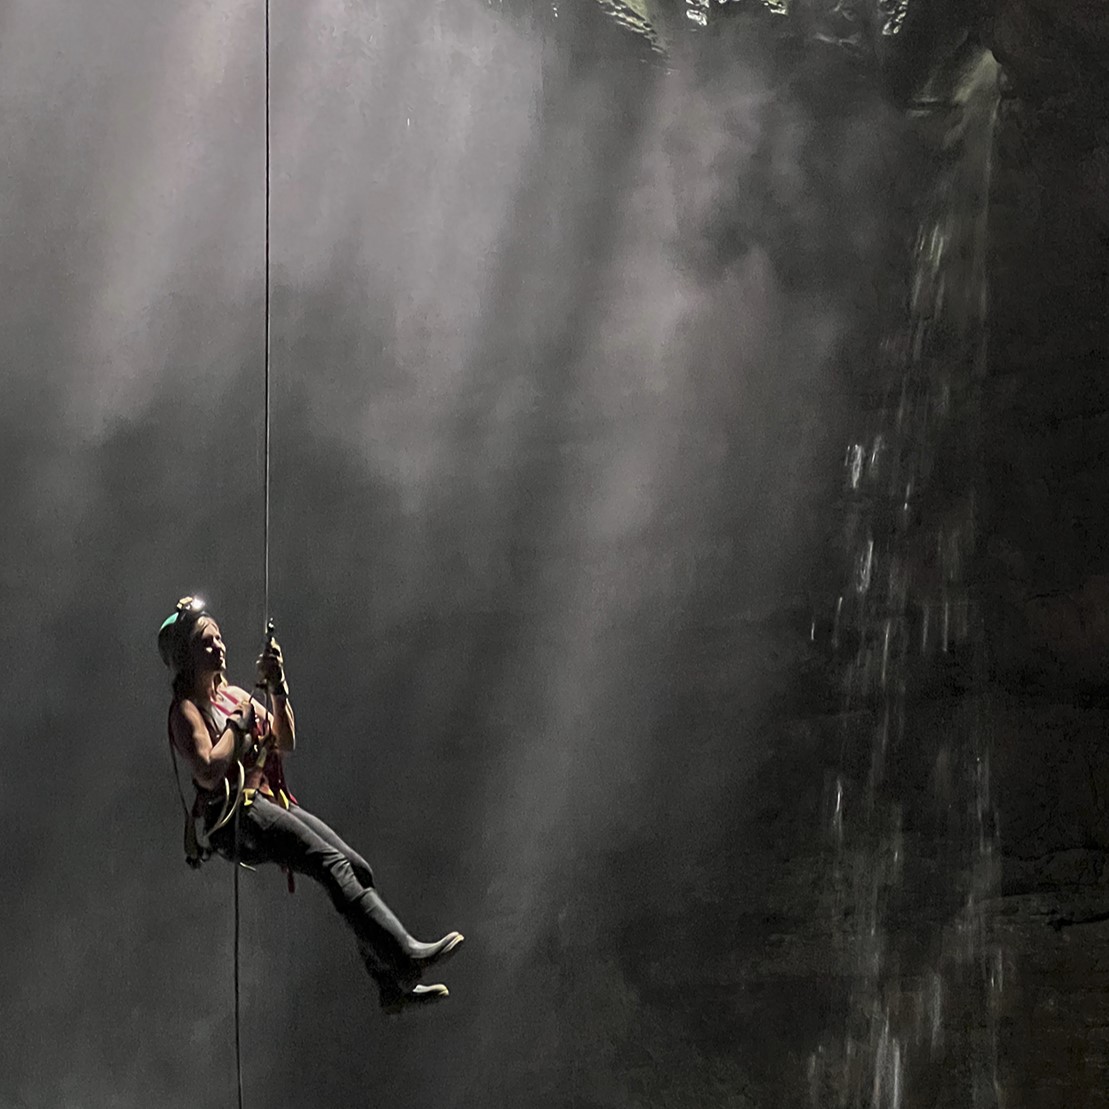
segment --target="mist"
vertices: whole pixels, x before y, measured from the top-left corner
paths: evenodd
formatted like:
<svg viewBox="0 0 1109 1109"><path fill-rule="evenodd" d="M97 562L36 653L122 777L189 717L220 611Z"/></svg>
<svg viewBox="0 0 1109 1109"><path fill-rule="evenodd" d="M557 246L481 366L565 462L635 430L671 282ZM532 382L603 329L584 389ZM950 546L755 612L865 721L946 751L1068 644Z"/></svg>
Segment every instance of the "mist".
<svg viewBox="0 0 1109 1109"><path fill-rule="evenodd" d="M265 177L262 7L113 1L90 8L16 0L2 17L0 92L3 438L4 773L0 781L9 894L0 910L5 1033L0 1050L0 1106L230 1105L234 1089L231 868L215 859L196 875L181 864L180 813L164 729L168 693L153 638L180 594L206 597L229 642L232 679L246 684L267 615L285 649L301 739L288 771L295 794L369 858L391 905L421 937L459 927L468 946L449 967L450 1002L413 1020L384 1021L339 921L307 881L290 897L278 872L243 873L243 1068L249 1105L786 1105L803 1081L799 1062L823 1032L833 994L801 1015L758 954L815 900L788 861L814 835L824 778L767 756L816 698L804 632L829 595L827 502L836 492L850 377L900 279L892 275L912 161L903 124L881 95L822 58L787 79L768 39L751 35L663 64L582 8L528 18L476 0L397 6L328 0L272 11L272 473L269 613L262 589ZM759 982L741 996L720 981Z"/></svg>

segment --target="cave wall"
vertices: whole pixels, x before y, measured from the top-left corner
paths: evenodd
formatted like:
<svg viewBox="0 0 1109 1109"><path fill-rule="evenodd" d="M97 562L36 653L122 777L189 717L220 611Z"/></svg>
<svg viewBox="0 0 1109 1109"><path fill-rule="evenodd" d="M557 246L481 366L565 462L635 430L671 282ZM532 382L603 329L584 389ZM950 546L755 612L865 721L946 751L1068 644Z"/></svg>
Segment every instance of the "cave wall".
<svg viewBox="0 0 1109 1109"><path fill-rule="evenodd" d="M1109 522L1104 511L1109 478L1109 76L1109 8L1091 0L998 0L982 23L981 36L1003 66L991 201L989 252L991 311L988 375L984 385L981 586L990 616L994 781L1001 817L1002 883L995 926L1009 967L1001 1045L1007 1104L1032 1108L1109 1105L1109 923L1096 920L1109 906L1106 876L1109 700Z"/></svg>
<svg viewBox="0 0 1109 1109"><path fill-rule="evenodd" d="M997 1080L1004 1105L1038 1109L1109 1104L1109 919L1109 882L1105 866L1109 840L1109 762L1105 750L1109 706L1109 400L1109 8L1096 0L997 0L964 7L965 34L948 28L928 41L949 43L953 55L977 46L989 49L1002 66L988 215L988 343L980 396L963 439L977 445L977 459L947 458L937 487L972 489L978 535L971 590L982 601L987 669L982 683L955 665L936 679L936 696L956 704L971 687L981 691L993 799L998 813L999 879L989 912L992 941L1002 953ZM768 983L807 951L823 951L823 966L850 975L818 922L801 923L795 912L807 882L819 882L820 858L806 854L803 835L782 835L793 847L794 902L782 883L781 903L793 905L792 941L781 961L763 958L759 975ZM898 81L896 50L884 49L893 99L937 94L936 83ZM780 755L784 764L828 761L826 739ZM811 717L797 722L793 739L836 729ZM909 1096L912 1104L932 1104L919 1083ZM832 997L837 990L814 974L810 985ZM770 805L762 815L771 824L782 819Z"/></svg>
<svg viewBox="0 0 1109 1109"><path fill-rule="evenodd" d="M1103 747L1109 724L1109 528L1104 507L1109 483L1109 11L1103 0L982 0L954 5L922 2L902 4L797 3L789 7L794 23L857 55L867 38L859 12L899 10L904 34L869 38L894 101L915 106L942 93L943 80L957 76L957 62L985 46L1002 66L988 215L988 344L980 397L964 438L976 445L978 457L946 459L944 483L973 493L977 546L970 589L982 600L987 673L980 683L954 662L950 673L934 676L936 701L956 705L971 686L981 692L1002 866L990 910L992 940L1003 954L998 1072L1004 1105L1031 1109L1109 1105L1109 921L1094 919L1109 911L1105 858L1109 845L1109 763ZM782 780L818 781L841 723L815 710L800 717L793 699L793 725L773 738L763 782L766 802L741 830L746 842L778 843L779 874L760 869L775 852L752 852L742 866L766 897L751 900L737 972L726 980L766 999L789 974L822 1000L824 1020L843 1019L833 999L852 974L824 918L808 919L823 860L812 848L812 826L794 827L799 811L782 796ZM783 6L751 1L710 9L709 32ZM818 687L833 684L836 662L808 659L793 640L785 657ZM675 45L681 5L656 3L644 9ZM813 511L832 532L835 510L816 504ZM794 1029L786 1051L795 1051L813 1032ZM912 1104L932 1104L919 1084L908 1096ZM765 1023L775 1011L769 1003L751 1007ZM793 798L811 813L828 800ZM770 1097L776 1079L767 1073L759 1096ZM859 414L845 411L839 417L848 429ZM773 943L758 946L769 926Z"/></svg>

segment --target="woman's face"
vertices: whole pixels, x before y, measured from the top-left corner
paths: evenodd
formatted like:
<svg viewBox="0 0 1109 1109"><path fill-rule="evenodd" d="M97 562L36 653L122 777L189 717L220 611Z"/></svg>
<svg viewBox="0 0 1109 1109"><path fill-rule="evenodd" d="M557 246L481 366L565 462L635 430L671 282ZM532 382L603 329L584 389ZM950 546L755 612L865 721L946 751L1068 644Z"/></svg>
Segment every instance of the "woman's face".
<svg viewBox="0 0 1109 1109"><path fill-rule="evenodd" d="M198 674L224 671L226 662L226 654L219 627L210 617L202 617L198 622L192 638L192 646L195 669Z"/></svg>

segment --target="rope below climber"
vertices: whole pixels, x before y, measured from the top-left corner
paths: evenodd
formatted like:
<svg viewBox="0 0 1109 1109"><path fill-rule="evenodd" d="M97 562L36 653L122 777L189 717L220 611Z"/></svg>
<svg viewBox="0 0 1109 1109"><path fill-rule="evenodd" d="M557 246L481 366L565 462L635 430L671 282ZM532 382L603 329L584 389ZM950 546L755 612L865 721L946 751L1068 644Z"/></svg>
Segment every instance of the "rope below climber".
<svg viewBox="0 0 1109 1109"><path fill-rule="evenodd" d="M453 930L434 944L415 941L377 893L371 866L326 824L299 805L284 783L283 758L295 748L296 730L280 645L269 633L257 662L259 685L270 693L272 712L243 689L226 682L226 652L218 624L196 598L186 596L158 630L159 651L172 676L173 695L167 720L171 750L184 758L197 792L191 811L186 805L186 857L196 867L211 853L250 865L273 863L320 883L356 937L365 967L377 985L382 1009L391 1015L446 999L449 992L443 983L420 984L424 972L452 956L464 939Z"/></svg>

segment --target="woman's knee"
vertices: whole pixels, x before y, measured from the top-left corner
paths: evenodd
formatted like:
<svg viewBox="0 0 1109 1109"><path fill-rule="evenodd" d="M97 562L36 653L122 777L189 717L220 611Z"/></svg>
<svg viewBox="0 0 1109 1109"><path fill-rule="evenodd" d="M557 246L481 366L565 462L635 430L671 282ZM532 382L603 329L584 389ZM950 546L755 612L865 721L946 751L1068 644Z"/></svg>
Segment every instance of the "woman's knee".
<svg viewBox="0 0 1109 1109"><path fill-rule="evenodd" d="M353 872L356 878L364 888L374 888L374 876L369 864L360 858L350 860Z"/></svg>
<svg viewBox="0 0 1109 1109"><path fill-rule="evenodd" d="M366 886L349 858L337 851L333 851L325 861L324 868L328 878L325 882L332 897L341 908L356 902Z"/></svg>

